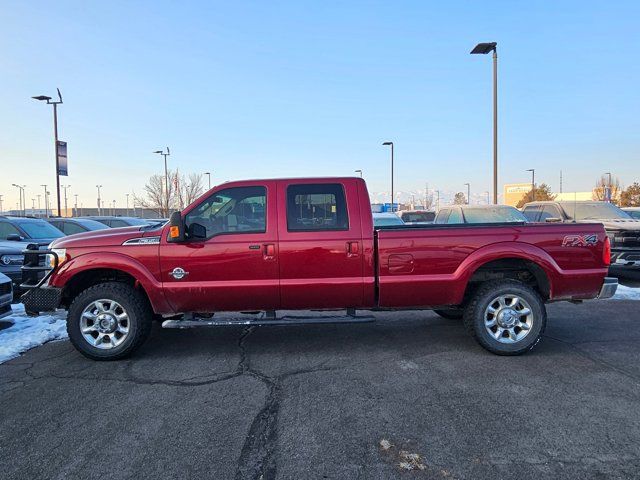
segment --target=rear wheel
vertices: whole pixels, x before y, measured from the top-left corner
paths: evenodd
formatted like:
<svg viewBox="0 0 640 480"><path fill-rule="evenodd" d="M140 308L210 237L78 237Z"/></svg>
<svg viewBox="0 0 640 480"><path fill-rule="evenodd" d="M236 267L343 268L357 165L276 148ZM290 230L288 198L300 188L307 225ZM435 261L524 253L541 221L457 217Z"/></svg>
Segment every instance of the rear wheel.
<svg viewBox="0 0 640 480"><path fill-rule="evenodd" d="M464 312L464 323L466 328L483 347L493 353L501 355L519 355L532 349L539 341L546 326L546 310L543 300L537 291L527 285L515 280L498 280L485 283L478 289Z"/></svg>
<svg viewBox="0 0 640 480"><path fill-rule="evenodd" d="M152 319L152 312L147 300L139 291L127 284L115 282L94 285L80 293L73 301L69 309L67 324L68 335L75 348L87 357L96 360L115 360L127 357L143 344L150 334Z"/></svg>
<svg viewBox="0 0 640 480"><path fill-rule="evenodd" d="M436 314L443 318L447 319L456 320L462 319L464 314L464 309L439 309L437 310L433 310Z"/></svg>

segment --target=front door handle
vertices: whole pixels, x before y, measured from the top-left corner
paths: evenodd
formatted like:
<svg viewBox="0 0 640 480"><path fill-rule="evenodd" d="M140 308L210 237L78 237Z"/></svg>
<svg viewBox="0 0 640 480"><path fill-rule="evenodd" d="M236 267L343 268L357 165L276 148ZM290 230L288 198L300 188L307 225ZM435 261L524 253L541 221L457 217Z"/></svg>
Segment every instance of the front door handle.
<svg viewBox="0 0 640 480"><path fill-rule="evenodd" d="M266 260L271 260L275 258L275 244L264 244L263 253L263 258Z"/></svg>
<svg viewBox="0 0 640 480"><path fill-rule="evenodd" d="M358 255L359 253L359 242L355 241L350 241L352 242L347 242L347 254L349 257L353 257Z"/></svg>

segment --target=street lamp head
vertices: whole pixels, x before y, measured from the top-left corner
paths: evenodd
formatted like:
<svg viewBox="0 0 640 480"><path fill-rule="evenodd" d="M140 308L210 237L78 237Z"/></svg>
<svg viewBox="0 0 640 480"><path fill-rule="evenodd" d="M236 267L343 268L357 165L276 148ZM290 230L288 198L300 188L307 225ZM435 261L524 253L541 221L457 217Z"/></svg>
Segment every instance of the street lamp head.
<svg viewBox="0 0 640 480"><path fill-rule="evenodd" d="M384 146L393 145L393 142L389 141L385 141L387 142L383 142L382 145Z"/></svg>
<svg viewBox="0 0 640 480"><path fill-rule="evenodd" d="M153 153L159 154L163 154L163 151L161 150L157 150L159 151L154 151Z"/></svg>
<svg viewBox="0 0 640 480"><path fill-rule="evenodd" d="M497 44L497 42L490 42L486 43L480 43L476 45L470 53L473 54L487 54L491 52L496 50Z"/></svg>
<svg viewBox="0 0 640 480"><path fill-rule="evenodd" d="M536 170L534 169L528 169L525 171L529 172L533 172Z"/></svg>
<svg viewBox="0 0 640 480"><path fill-rule="evenodd" d="M51 100L51 97L43 95L39 95L41 96L34 96L31 98L41 101L47 101L47 102Z"/></svg>

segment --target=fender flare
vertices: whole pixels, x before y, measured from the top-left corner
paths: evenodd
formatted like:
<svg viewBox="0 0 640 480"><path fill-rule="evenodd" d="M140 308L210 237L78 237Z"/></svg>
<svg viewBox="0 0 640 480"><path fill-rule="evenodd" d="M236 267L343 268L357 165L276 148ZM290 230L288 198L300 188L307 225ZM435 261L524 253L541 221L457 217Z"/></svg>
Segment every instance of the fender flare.
<svg viewBox="0 0 640 480"><path fill-rule="evenodd" d="M487 263L498 260L510 258L515 258L534 263L543 271L547 278L549 286L549 299L552 299L554 295L554 284L557 278L562 275L562 270L551 256L541 248L528 243L513 241L515 242L500 242L487 245L475 251L463 260L456 270L454 276L458 277L463 286L462 295L466 291L469 281L478 269Z"/></svg>
<svg viewBox="0 0 640 480"><path fill-rule="evenodd" d="M137 260L124 254L111 252L98 252L83 254L73 258L64 263L57 272L55 272L50 281L50 285L62 288L78 274L91 270L104 269L121 271L133 277L143 288L155 313L174 311L167 302L163 292L162 283L157 280L146 267Z"/></svg>

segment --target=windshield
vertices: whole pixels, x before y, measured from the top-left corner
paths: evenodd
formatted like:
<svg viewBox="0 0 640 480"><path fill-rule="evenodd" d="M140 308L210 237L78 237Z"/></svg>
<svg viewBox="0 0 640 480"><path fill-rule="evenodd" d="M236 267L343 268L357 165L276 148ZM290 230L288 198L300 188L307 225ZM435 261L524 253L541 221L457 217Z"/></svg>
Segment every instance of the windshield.
<svg viewBox="0 0 640 480"><path fill-rule="evenodd" d="M18 226L25 231L29 238L36 239L40 239L59 238L65 236L62 232L50 224L44 221L25 221L21 222L17 222Z"/></svg>
<svg viewBox="0 0 640 480"><path fill-rule="evenodd" d="M463 210L466 223L502 223L527 222L526 217L519 211L513 207L503 206L495 206L497 207L483 208L465 208Z"/></svg>
<svg viewBox="0 0 640 480"><path fill-rule="evenodd" d="M607 219L632 219L629 215L614 205L606 202L582 203L575 202L577 203L563 203L562 206L569 220L584 220Z"/></svg>
<svg viewBox="0 0 640 480"><path fill-rule="evenodd" d="M374 226L384 226L403 225L404 223L400 218L394 215L393 216L389 215L391 216L379 217L374 216Z"/></svg>
<svg viewBox="0 0 640 480"><path fill-rule="evenodd" d="M402 216L403 221L408 222L432 222L435 218L435 212L409 212L407 213L403 213Z"/></svg>

